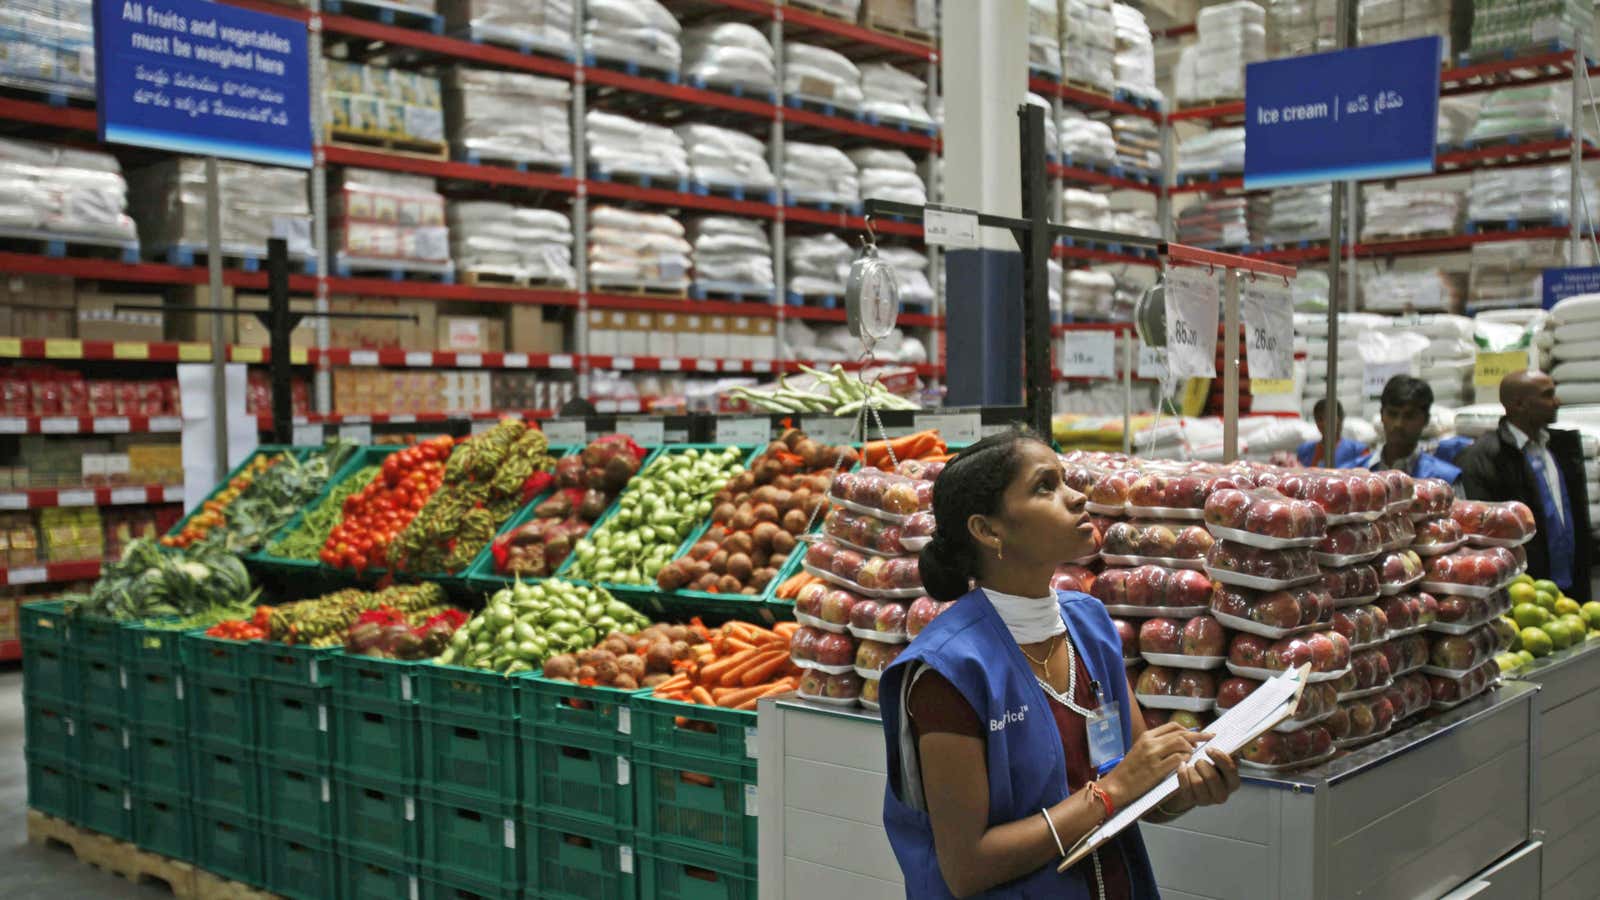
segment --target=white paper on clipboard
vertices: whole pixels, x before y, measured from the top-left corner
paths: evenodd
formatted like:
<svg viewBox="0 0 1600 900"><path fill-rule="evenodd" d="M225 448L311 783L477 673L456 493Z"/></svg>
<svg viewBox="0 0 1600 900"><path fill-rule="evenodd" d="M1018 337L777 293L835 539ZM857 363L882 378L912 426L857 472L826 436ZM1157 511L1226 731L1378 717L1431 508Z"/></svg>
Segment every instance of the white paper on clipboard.
<svg viewBox="0 0 1600 900"><path fill-rule="evenodd" d="M1214 736L1210 741L1197 747L1190 759L1191 764L1205 757L1208 749L1215 748L1230 754L1237 752L1257 737L1293 715L1309 675L1309 665L1301 665L1265 682L1244 700L1206 727ZM1111 818L1079 841L1057 869L1063 872L1139 819L1178 789L1178 781L1175 772L1148 792L1119 811Z"/></svg>

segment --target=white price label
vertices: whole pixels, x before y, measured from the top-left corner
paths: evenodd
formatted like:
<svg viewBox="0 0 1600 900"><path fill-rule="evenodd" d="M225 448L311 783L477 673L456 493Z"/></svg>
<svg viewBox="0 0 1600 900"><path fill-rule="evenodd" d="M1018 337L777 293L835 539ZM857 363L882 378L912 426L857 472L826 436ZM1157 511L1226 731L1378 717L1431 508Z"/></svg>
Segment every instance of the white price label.
<svg viewBox="0 0 1600 900"><path fill-rule="evenodd" d="M755 727L746 727L744 737L746 757L754 759L758 758L759 753L758 740L758 729Z"/></svg>
<svg viewBox="0 0 1600 900"><path fill-rule="evenodd" d="M661 358L659 367L661 371L679 371L682 367L682 360L678 358L673 357L669 358Z"/></svg>
<svg viewBox="0 0 1600 900"><path fill-rule="evenodd" d="M176 432L181 431L182 423L181 418L175 416L151 417L148 426L150 432L155 433ZM123 420L124 424L123 429L127 429L126 420Z"/></svg>
<svg viewBox="0 0 1600 900"><path fill-rule="evenodd" d="M922 431L932 429L938 430L942 439L948 444L967 444L974 443L981 439L981 420L979 414L975 412L967 413L916 413L913 417L915 431Z"/></svg>
<svg viewBox="0 0 1600 900"><path fill-rule="evenodd" d="M549 357L549 367L557 369L570 369L573 365L573 357L569 354L554 354Z"/></svg>
<svg viewBox="0 0 1600 900"><path fill-rule="evenodd" d="M123 795L123 809L126 811L131 810L131 792L125 789Z"/></svg>
<svg viewBox="0 0 1600 900"><path fill-rule="evenodd" d="M129 749L131 744L130 735L128 729L124 728L121 733L122 739L122 746L124 750ZM123 673L123 688L126 689L125 673Z"/></svg>
<svg viewBox="0 0 1600 900"><path fill-rule="evenodd" d="M391 424L408 424L417 422L417 417L412 414L392 414L388 416L386 421Z"/></svg>
<svg viewBox="0 0 1600 900"><path fill-rule="evenodd" d="M87 490L64 490L57 493L57 505L65 507L72 506L87 506L96 505L95 492Z"/></svg>
<svg viewBox="0 0 1600 900"><path fill-rule="evenodd" d="M0 433L11 434L22 434L27 433L28 427L28 422L25 418L8 417L6 418L0 418ZM104 420L97 420L97 425Z"/></svg>
<svg viewBox="0 0 1600 900"><path fill-rule="evenodd" d="M184 683L182 677L178 676L174 681L175 698L179 701L184 700Z"/></svg>
<svg viewBox="0 0 1600 900"><path fill-rule="evenodd" d="M664 435L664 439L666 443L688 443L688 432L686 427L666 431Z"/></svg>
<svg viewBox="0 0 1600 900"><path fill-rule="evenodd" d="M1279 280L1267 278L1248 281L1242 286L1240 311L1244 327L1246 358L1251 379L1277 380L1293 378L1293 332L1292 297L1288 286Z"/></svg>
<svg viewBox="0 0 1600 900"><path fill-rule="evenodd" d="M470 430L472 435L479 435L492 430L497 426L497 421L486 419L473 422Z"/></svg>
<svg viewBox="0 0 1600 900"><path fill-rule="evenodd" d="M331 783L329 778L324 776L320 779L321 783L321 802L326 803L331 803Z"/></svg>
<svg viewBox="0 0 1600 900"><path fill-rule="evenodd" d="M1116 374L1116 350L1117 336L1115 332L1104 330L1069 330L1062 335L1057 365L1064 377L1114 378Z"/></svg>
<svg viewBox="0 0 1600 900"><path fill-rule="evenodd" d="M528 368L530 363L529 355L525 353L505 353L502 357L502 367L508 369L515 369Z"/></svg>
<svg viewBox="0 0 1600 900"><path fill-rule="evenodd" d="M619 849L619 871L623 874L633 874L634 870L634 853L633 848L629 845L622 845Z"/></svg>
<svg viewBox="0 0 1600 900"><path fill-rule="evenodd" d="M560 446L573 446L585 444L587 440L586 424L583 419L552 419L544 422L542 428L549 444Z"/></svg>
<svg viewBox="0 0 1600 900"><path fill-rule="evenodd" d="M660 417L620 418L616 424L616 431L626 435L642 446L659 446L665 443L665 434L664 419Z"/></svg>
<svg viewBox="0 0 1600 900"><path fill-rule="evenodd" d="M128 676L126 667L119 667L119 677L121 689L126 690L128 689Z"/></svg>
<svg viewBox="0 0 1600 900"><path fill-rule="evenodd" d="M631 780L631 765L628 758L624 756L617 756L617 769L616 784L624 786L630 784Z"/></svg>
<svg viewBox="0 0 1600 900"><path fill-rule="evenodd" d="M631 370L635 368L635 361L633 357L629 356L612 356L612 368L619 370Z"/></svg>
<svg viewBox="0 0 1600 900"><path fill-rule="evenodd" d="M145 503L148 495L145 489L140 487L132 488L115 488L110 492L111 503L115 505L138 504ZM165 493L163 490L163 498Z"/></svg>
<svg viewBox="0 0 1600 900"><path fill-rule="evenodd" d="M413 875L408 877L408 900L419 900L419 881L418 877Z"/></svg>
<svg viewBox="0 0 1600 900"><path fill-rule="evenodd" d="M770 440L771 430L770 420L764 417L719 417L716 422L714 443L726 445L748 445L765 444Z"/></svg>
<svg viewBox="0 0 1600 900"><path fill-rule="evenodd" d="M52 434L75 434L79 432L79 420L75 417L48 417L41 420L41 432ZM99 422L95 422L95 431L100 431ZM122 429L126 431L126 423ZM122 420L125 424L127 419Z"/></svg>
<svg viewBox="0 0 1600 900"><path fill-rule="evenodd" d="M319 665L317 660L311 660L309 663L309 683L315 686L318 682Z"/></svg>
<svg viewBox="0 0 1600 900"><path fill-rule="evenodd" d="M959 247L978 247L978 215L973 211L932 204L924 206L923 223L925 244L932 246Z"/></svg>
<svg viewBox="0 0 1600 900"><path fill-rule="evenodd" d="M1386 384L1395 376L1412 374L1410 359L1404 360L1378 363L1372 362L1365 363L1363 369L1363 397L1369 399L1375 399L1380 397Z"/></svg>
<svg viewBox="0 0 1600 900"><path fill-rule="evenodd" d="M802 423L803 430L815 441L830 445L837 445L850 442L858 419L853 416L838 417L819 415L806 417Z"/></svg>
<svg viewBox="0 0 1600 900"><path fill-rule="evenodd" d="M1154 347L1141 343L1139 350L1136 371L1137 376L1142 378L1163 379L1166 373L1165 354L1164 348Z"/></svg>
<svg viewBox="0 0 1600 900"><path fill-rule="evenodd" d="M1216 374L1216 348L1218 332L1219 284L1215 274L1199 267L1170 267L1165 272L1165 296L1167 329L1167 364L1172 375L1182 377L1214 378Z"/></svg>
<svg viewBox="0 0 1600 900"><path fill-rule="evenodd" d="M712 359L697 359L695 362L695 370L703 372L716 372L718 369L718 364L716 360Z"/></svg>
<svg viewBox="0 0 1600 900"><path fill-rule="evenodd" d="M414 798L410 797L404 797L404 819L409 822L415 820L415 805Z"/></svg>
<svg viewBox="0 0 1600 900"><path fill-rule="evenodd" d="M403 702L409 702L412 700L412 687L409 675L400 675L400 685Z"/></svg>
<svg viewBox="0 0 1600 900"><path fill-rule="evenodd" d="M372 444L372 427L368 424L351 424L349 425L341 425L338 430L339 437L361 445Z"/></svg>
<svg viewBox="0 0 1600 900"><path fill-rule="evenodd" d="M7 583L13 585L44 583L47 578L47 570L42 567L11 568L8 573Z"/></svg>
<svg viewBox="0 0 1600 900"><path fill-rule="evenodd" d="M456 353L456 365L460 367L481 367L483 363L483 358L481 353Z"/></svg>
<svg viewBox="0 0 1600 900"><path fill-rule="evenodd" d="M515 849L517 845L516 834L516 825L515 820L507 818L503 820L503 844L506 849Z"/></svg>
<svg viewBox="0 0 1600 900"><path fill-rule="evenodd" d="M744 787L744 797L745 815L752 817L758 816L758 790L756 785L747 783Z"/></svg>
<svg viewBox="0 0 1600 900"><path fill-rule="evenodd" d="M355 366L377 366L379 361L379 356L375 351L359 350L354 350L350 352L350 365Z"/></svg>
<svg viewBox="0 0 1600 900"><path fill-rule="evenodd" d="M750 363L750 368L753 373L770 373L773 367L771 361L761 360L755 360Z"/></svg>
<svg viewBox="0 0 1600 900"><path fill-rule="evenodd" d="M323 431L323 426L316 424L299 424L293 426L292 440L295 445L317 445L322 443Z"/></svg>
<svg viewBox="0 0 1600 900"><path fill-rule="evenodd" d="M405 356L405 364L410 367L432 367L434 362L434 353L427 351L420 352L407 352Z"/></svg>
<svg viewBox="0 0 1600 900"><path fill-rule="evenodd" d="M631 710L625 706L618 709L618 715L617 720L619 733L626 735L631 734Z"/></svg>
<svg viewBox="0 0 1600 900"><path fill-rule="evenodd" d="M0 494L0 509L9 510L24 510L28 508L28 495L23 493L8 493L4 494Z"/></svg>
<svg viewBox="0 0 1600 900"><path fill-rule="evenodd" d="M325 704L319 704L318 709L318 730L321 732L328 732L328 719L327 708Z"/></svg>

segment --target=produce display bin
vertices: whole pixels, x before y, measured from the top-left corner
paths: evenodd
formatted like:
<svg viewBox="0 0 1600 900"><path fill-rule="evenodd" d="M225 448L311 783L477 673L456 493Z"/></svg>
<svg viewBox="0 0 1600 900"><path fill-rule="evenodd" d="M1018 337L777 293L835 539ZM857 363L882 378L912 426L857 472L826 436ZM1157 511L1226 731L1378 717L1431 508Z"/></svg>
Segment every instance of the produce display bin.
<svg viewBox="0 0 1600 900"><path fill-rule="evenodd" d="M123 624L119 634L120 657L123 663L130 671L143 670L175 670L181 667L182 659L180 650L182 631L157 627L138 622Z"/></svg>
<svg viewBox="0 0 1600 900"><path fill-rule="evenodd" d="M108 716L121 716L124 712L123 669L115 660L105 660L88 657L72 649L68 649L68 665L76 664L76 681L78 689L77 703L85 712Z"/></svg>
<svg viewBox="0 0 1600 900"><path fill-rule="evenodd" d="M264 456L274 456L280 453L290 453L295 459L304 460L315 448L273 444L262 444L231 470L207 494L201 503L192 508L166 532L167 536L175 536L180 535L191 519L219 494L242 472L258 458Z"/></svg>
<svg viewBox="0 0 1600 900"><path fill-rule="evenodd" d="M337 832L347 847L371 859L404 861L415 859L420 850L421 830L418 820L418 788L415 782L367 779L342 770L334 770L334 802Z"/></svg>
<svg viewBox="0 0 1600 900"><path fill-rule="evenodd" d="M181 732L187 728L188 721L187 708L184 698L183 676L180 668L166 670L130 668L128 672L127 717L129 721L152 727L158 727Z"/></svg>
<svg viewBox="0 0 1600 900"><path fill-rule="evenodd" d="M334 764L353 773L372 778L397 778L410 781L418 779L421 772L420 753L421 737L420 724L416 706L411 704L385 704L375 701L346 704L337 697L329 709Z"/></svg>
<svg viewBox="0 0 1600 900"><path fill-rule="evenodd" d="M106 717L89 712L76 720L77 739L76 744L78 754L76 760L79 769L85 778L108 780L127 780L131 773L130 747L132 738L120 717Z"/></svg>
<svg viewBox="0 0 1600 900"><path fill-rule="evenodd" d="M745 860L706 853L641 836L636 839L635 853L638 876L639 896L662 900L754 900L758 890L757 865L753 859Z"/></svg>
<svg viewBox="0 0 1600 900"><path fill-rule="evenodd" d="M317 648L304 645L294 645L271 641L250 642L250 651L253 658L253 674L260 679L290 686L309 687L322 687L331 685L335 677L332 659L343 651L341 646Z"/></svg>
<svg viewBox="0 0 1600 900"><path fill-rule="evenodd" d="M192 789L190 755L187 736L181 731L145 724L134 724L129 727L130 745L131 780L140 789L175 795L188 798Z"/></svg>
<svg viewBox="0 0 1600 900"><path fill-rule="evenodd" d="M334 489L365 467L381 463L388 456L405 448L400 445L361 446L348 458L343 466L330 475L322 490L297 512L256 551L244 557L250 562L267 564L307 573L337 571L316 560L302 560L273 556L268 552L276 541L294 532L302 523L307 512L318 507Z"/></svg>
<svg viewBox="0 0 1600 900"><path fill-rule="evenodd" d="M556 732L608 741L629 740L632 730L631 700L640 691L629 691L597 686L582 686L572 682L546 678L536 673L518 675L517 711L520 722L542 734Z"/></svg>
<svg viewBox="0 0 1600 900"><path fill-rule="evenodd" d="M263 756L260 760L261 821L268 833L299 836L313 842L329 841L334 837L334 819L332 796L331 769L325 766L307 765L297 760Z"/></svg>
<svg viewBox="0 0 1600 900"><path fill-rule="evenodd" d="M83 614L72 614L70 620L70 647L87 661L96 661L111 664L114 668L120 664L124 642L122 631L124 626L116 620Z"/></svg>
<svg viewBox="0 0 1600 900"><path fill-rule="evenodd" d="M509 886L514 892L520 878L521 855L518 849L523 839L523 830L515 802L487 802L437 789L429 785L424 788L420 805L422 838L421 859L425 881L430 871L454 881L465 879L491 886Z"/></svg>
<svg viewBox="0 0 1600 900"><path fill-rule="evenodd" d="M25 755L27 766L27 800L29 807L75 824L80 823L80 803L83 793L77 772L69 760L36 753L30 750Z"/></svg>
<svg viewBox="0 0 1600 900"><path fill-rule="evenodd" d="M180 639L180 655L185 671L198 681L220 678L233 679L246 679L255 674L253 650L254 641L238 641L207 636L202 629L186 632Z"/></svg>
<svg viewBox="0 0 1600 900"><path fill-rule="evenodd" d="M344 900L391 900L420 896L420 887L414 864L390 859L372 858L347 844L339 846L337 880L334 895Z"/></svg>
<svg viewBox="0 0 1600 900"><path fill-rule="evenodd" d="M754 859L757 852L756 764L723 763L643 748L635 744L632 757L636 794L637 833L662 843L685 847L725 857Z"/></svg>
<svg viewBox="0 0 1600 900"><path fill-rule="evenodd" d="M419 875L420 890L419 895L420 900L519 900L523 895L519 883L496 883L424 865Z"/></svg>
<svg viewBox="0 0 1600 900"><path fill-rule="evenodd" d="M635 746L725 764L753 764L757 756L757 714L752 711L731 710L657 698L642 692L632 700L633 738Z"/></svg>
<svg viewBox="0 0 1600 900"><path fill-rule="evenodd" d="M79 695L77 662L63 645L47 642L36 645L30 644L24 638L23 651L23 694L30 701L37 700L54 703L59 705L76 704Z"/></svg>
<svg viewBox="0 0 1600 900"><path fill-rule="evenodd" d="M425 663L340 652L333 657L331 664L334 671L333 689L335 702L350 705L371 700L391 704L405 704L414 705L418 702L417 669Z"/></svg>
<svg viewBox="0 0 1600 900"><path fill-rule="evenodd" d="M64 600L44 600L21 603L19 611L19 633L26 652L47 647L64 648L69 641L70 624Z"/></svg>
<svg viewBox="0 0 1600 900"><path fill-rule="evenodd" d="M261 842L264 848L264 879L266 890L290 900L319 900L331 896L330 891L335 883L337 861L330 838L312 839L303 834L277 831L268 826L264 831Z"/></svg>
<svg viewBox="0 0 1600 900"><path fill-rule="evenodd" d="M456 575L466 579L494 583L497 587L512 583L514 577L495 573L491 539L490 546L485 546L469 565ZM493 537L497 538L522 526L532 519L535 508L554 494L556 489L553 487L535 496L521 506L496 531ZM552 445L547 450L556 460L581 452L584 446Z"/></svg>
<svg viewBox="0 0 1600 900"><path fill-rule="evenodd" d="M523 803L573 819L603 825L630 827L634 820L634 791L628 743L617 739L539 732L538 738L521 740Z"/></svg>
<svg viewBox="0 0 1600 900"><path fill-rule="evenodd" d="M135 780L131 793L132 809L132 842L143 850L181 861L192 862L195 856L192 805L186 794L154 789Z"/></svg>
<svg viewBox="0 0 1600 900"><path fill-rule="evenodd" d="M421 735L420 780L423 785L484 803L520 802L518 759L523 750L520 744L516 722L508 719L503 725L490 726L476 717L458 717L427 707L422 714L419 729Z"/></svg>
<svg viewBox="0 0 1600 900"><path fill-rule="evenodd" d="M75 708L61 703L31 700L24 704L25 720L25 748L27 753L64 761L78 759L79 717Z"/></svg>
<svg viewBox="0 0 1600 900"><path fill-rule="evenodd" d="M214 808L208 804L197 801L193 806L196 863L198 867L221 877L257 886L264 885L263 838L259 820L252 816L242 816L233 811Z"/></svg>
<svg viewBox="0 0 1600 900"><path fill-rule="evenodd" d="M612 827L574 820L542 810L524 813L525 837L523 848L524 879L533 888L523 894L545 900L633 900L638 897L637 876L638 867L632 843L634 833L627 827Z"/></svg>
<svg viewBox="0 0 1600 900"><path fill-rule="evenodd" d="M520 679L485 670L425 663L418 666L415 671L420 703L424 715L434 712L447 714L454 720L464 721L477 719L487 727L507 727L516 715L516 696L520 683Z"/></svg>
<svg viewBox="0 0 1600 900"><path fill-rule="evenodd" d="M227 743L241 748L254 746L256 731L256 711L252 686L247 679L193 674L186 690L188 728L191 738Z"/></svg>
<svg viewBox="0 0 1600 900"><path fill-rule="evenodd" d="M214 811L256 818L260 811L260 780L259 761L255 751L191 738L191 768L194 799L197 805L203 805Z"/></svg>
<svg viewBox="0 0 1600 900"><path fill-rule="evenodd" d="M645 456L641 459L638 471L641 472L659 456L679 450L695 448L704 448L711 445L669 445L649 449ZM630 478L630 483L617 493L600 517L593 522L587 534L591 534L598 529L616 513L619 501L633 483ZM570 580L568 573L576 557L570 553L553 572L550 577ZM505 578L505 576L494 576L491 569L490 578ZM630 586L636 591L643 586Z"/></svg>
<svg viewBox="0 0 1600 900"><path fill-rule="evenodd" d="M263 754L283 758L310 765L329 765L332 761L332 743L330 731L329 690L323 688L296 686L274 681L257 681L253 686L257 718L258 748Z"/></svg>
<svg viewBox="0 0 1600 900"><path fill-rule="evenodd" d="M125 779L107 779L96 776L84 775L77 785L81 793L78 823L84 828L118 840L126 841L132 837L132 805L129 785Z"/></svg>

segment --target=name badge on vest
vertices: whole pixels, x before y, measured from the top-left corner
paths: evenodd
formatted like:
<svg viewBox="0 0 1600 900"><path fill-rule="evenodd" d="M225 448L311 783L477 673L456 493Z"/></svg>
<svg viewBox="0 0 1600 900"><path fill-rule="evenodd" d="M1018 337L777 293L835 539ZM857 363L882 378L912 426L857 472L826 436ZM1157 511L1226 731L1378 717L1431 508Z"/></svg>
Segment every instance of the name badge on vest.
<svg viewBox="0 0 1600 900"><path fill-rule="evenodd" d="M1086 715L1086 728L1091 761L1096 768L1098 775L1103 775L1118 764L1124 756L1119 707L1108 701L1096 680L1091 683L1098 705Z"/></svg>

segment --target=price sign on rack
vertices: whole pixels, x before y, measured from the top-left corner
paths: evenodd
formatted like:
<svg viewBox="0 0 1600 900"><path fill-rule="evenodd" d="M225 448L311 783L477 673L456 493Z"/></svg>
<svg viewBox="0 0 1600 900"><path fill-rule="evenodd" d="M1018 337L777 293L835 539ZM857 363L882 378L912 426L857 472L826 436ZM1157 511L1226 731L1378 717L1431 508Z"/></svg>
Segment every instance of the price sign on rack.
<svg viewBox="0 0 1600 900"><path fill-rule="evenodd" d="M1167 328L1167 366L1172 375L1182 377L1212 378L1216 376L1216 349L1218 330L1219 286L1216 274L1204 268L1180 266L1166 268L1164 292Z"/></svg>
<svg viewBox="0 0 1600 900"><path fill-rule="evenodd" d="M1242 285L1240 310L1245 330L1246 358L1253 386L1256 379L1280 380L1293 378L1293 334L1292 299L1288 285L1281 280L1267 278L1263 279L1246 279Z"/></svg>
<svg viewBox="0 0 1600 900"><path fill-rule="evenodd" d="M618 432L626 435L642 446L659 446L665 443L665 419L659 416L651 417L619 418L616 426Z"/></svg>
<svg viewBox="0 0 1600 900"><path fill-rule="evenodd" d="M553 446L581 446L587 442L586 421L580 418L574 419L553 419L543 422L541 427L549 444Z"/></svg>
<svg viewBox="0 0 1600 900"><path fill-rule="evenodd" d="M1136 372L1138 377L1160 380L1166 376L1166 354L1164 348L1154 347L1140 343Z"/></svg>
<svg viewBox="0 0 1600 900"><path fill-rule="evenodd" d="M748 445L765 444L770 440L771 432L770 420L765 417L717 417L714 438L716 443L726 445Z"/></svg>
<svg viewBox="0 0 1600 900"><path fill-rule="evenodd" d="M1380 397L1386 384L1395 376L1412 374L1410 360L1382 362L1366 362L1363 369L1363 396L1368 399L1376 399Z"/></svg>
<svg viewBox="0 0 1600 900"><path fill-rule="evenodd" d="M1476 387L1497 388L1504 377L1510 374L1528 369L1530 361L1528 350L1518 350L1497 352L1480 351L1476 354L1473 380Z"/></svg>
<svg viewBox="0 0 1600 900"><path fill-rule="evenodd" d="M1116 378L1116 333L1104 330L1069 330L1062 335L1058 364L1061 374L1067 377Z"/></svg>

